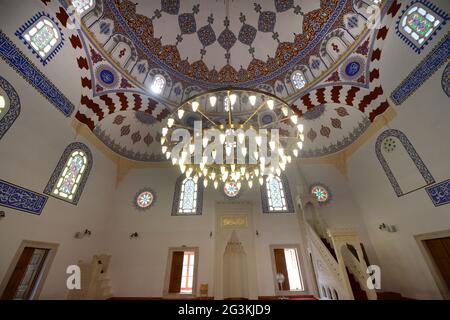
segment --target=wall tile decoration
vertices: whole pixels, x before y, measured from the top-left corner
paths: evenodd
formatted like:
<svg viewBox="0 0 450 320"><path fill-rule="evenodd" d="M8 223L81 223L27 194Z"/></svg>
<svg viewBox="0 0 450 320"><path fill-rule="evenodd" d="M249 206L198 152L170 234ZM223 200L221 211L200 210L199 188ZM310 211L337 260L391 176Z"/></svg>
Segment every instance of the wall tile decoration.
<svg viewBox="0 0 450 320"><path fill-rule="evenodd" d="M38 91L52 104L68 118L73 112L75 107L53 83L24 55L2 31L0 31L0 57L4 60L18 73Z"/></svg>
<svg viewBox="0 0 450 320"><path fill-rule="evenodd" d="M33 214L40 215L49 197L46 196L21 187L0 179L0 206L2 206L29 213Z"/></svg>
<svg viewBox="0 0 450 320"><path fill-rule="evenodd" d="M0 118L0 140L12 125L18 117L20 113L21 106L19 97L17 93L10 83L7 80L0 76L0 87L6 94L9 101L9 107L5 114Z"/></svg>
<svg viewBox="0 0 450 320"><path fill-rule="evenodd" d="M435 184L426 188L425 189L435 207L450 203L450 179L447 180L436 184Z"/></svg>
<svg viewBox="0 0 450 320"><path fill-rule="evenodd" d="M447 61L450 56L450 32L445 36L441 41L422 61L392 93L391 98L397 106L402 103L411 95L443 64Z"/></svg>

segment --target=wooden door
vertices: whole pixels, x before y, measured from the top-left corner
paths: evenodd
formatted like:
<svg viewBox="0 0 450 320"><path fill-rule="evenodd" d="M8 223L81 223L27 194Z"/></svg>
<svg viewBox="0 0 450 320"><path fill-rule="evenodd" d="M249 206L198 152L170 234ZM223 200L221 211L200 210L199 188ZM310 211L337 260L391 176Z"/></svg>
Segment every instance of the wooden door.
<svg viewBox="0 0 450 320"><path fill-rule="evenodd" d="M30 299L38 282L40 276L47 256L50 249L44 249L28 247L25 247L21 254L14 270L2 295L2 299L16 299L25 300Z"/></svg>
<svg viewBox="0 0 450 320"><path fill-rule="evenodd" d="M445 238L440 238L436 239L424 240L424 242L429 251L432 258L436 266L440 272L446 284L448 289L450 290L450 236Z"/></svg>
<svg viewBox="0 0 450 320"><path fill-rule="evenodd" d="M290 289L289 280L285 256L284 249L274 249L275 262L276 268L276 272L278 273L282 273L284 276L284 281L282 284L282 290L284 290L289 291Z"/></svg>
<svg viewBox="0 0 450 320"><path fill-rule="evenodd" d="M182 272L183 268L183 264L184 252L182 251L177 251L173 252L171 269L169 287L169 293L179 293L181 289Z"/></svg>

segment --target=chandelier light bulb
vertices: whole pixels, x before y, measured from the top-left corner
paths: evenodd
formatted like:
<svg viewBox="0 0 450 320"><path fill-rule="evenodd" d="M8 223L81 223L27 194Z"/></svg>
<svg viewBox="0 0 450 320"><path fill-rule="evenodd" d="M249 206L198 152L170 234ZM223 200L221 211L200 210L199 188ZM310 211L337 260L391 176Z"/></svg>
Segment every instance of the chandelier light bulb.
<svg viewBox="0 0 450 320"><path fill-rule="evenodd" d="M274 108L274 101L270 99L271 100L267 100L267 105L270 110L273 110Z"/></svg>
<svg viewBox="0 0 450 320"><path fill-rule="evenodd" d="M176 158L172 158L172 163L174 166L177 162L177 159Z"/></svg>
<svg viewBox="0 0 450 320"><path fill-rule="evenodd" d="M212 157L215 161L217 155L217 151L215 150L213 150L212 153Z"/></svg>
<svg viewBox="0 0 450 320"><path fill-rule="evenodd" d="M286 168L286 163L282 162L281 164L280 162L280 167L283 172Z"/></svg>
<svg viewBox="0 0 450 320"><path fill-rule="evenodd" d="M236 167L235 164L232 164L231 167L231 171L234 172L235 172Z"/></svg>
<svg viewBox="0 0 450 320"><path fill-rule="evenodd" d="M298 157L298 149L293 149L292 151L294 156L297 157Z"/></svg>
<svg viewBox="0 0 450 320"><path fill-rule="evenodd" d="M205 167L205 163L201 162L199 165L199 166L202 171Z"/></svg>
<svg viewBox="0 0 450 320"><path fill-rule="evenodd" d="M262 137L258 135L258 136L255 137L255 140L258 146L261 146L262 141Z"/></svg>
<svg viewBox="0 0 450 320"><path fill-rule="evenodd" d="M232 106L234 106L237 100L237 95L235 94L231 94L230 97L230 101Z"/></svg>
<svg viewBox="0 0 450 320"><path fill-rule="evenodd" d="M206 188L208 184L208 180L206 178L204 179L203 180L203 184L205 188Z"/></svg>
<svg viewBox="0 0 450 320"><path fill-rule="evenodd" d="M215 106L217 101L217 97L215 96L210 96L209 99L210 104L213 108Z"/></svg>
<svg viewBox="0 0 450 320"><path fill-rule="evenodd" d="M214 188L217 189L218 187L218 181L214 181Z"/></svg>
<svg viewBox="0 0 450 320"><path fill-rule="evenodd" d="M304 129L304 128L303 124L299 124L297 127L298 131L301 133L303 133Z"/></svg>
<svg viewBox="0 0 450 320"><path fill-rule="evenodd" d="M250 96L249 97L249 101L252 106L255 106L256 102L256 96L252 95Z"/></svg>
<svg viewBox="0 0 450 320"><path fill-rule="evenodd" d="M171 153L170 152L166 152L166 159L169 160L171 155Z"/></svg>
<svg viewBox="0 0 450 320"><path fill-rule="evenodd" d="M243 144L245 139L245 134L241 132L238 134L238 140L240 144Z"/></svg>
<svg viewBox="0 0 450 320"><path fill-rule="evenodd" d="M282 109L283 114L286 118L288 115L288 108L285 106L283 106Z"/></svg>
<svg viewBox="0 0 450 320"><path fill-rule="evenodd" d="M166 136L168 132L168 128L167 127L163 127L165 128L162 128L162 136L165 137Z"/></svg>
<svg viewBox="0 0 450 320"><path fill-rule="evenodd" d="M208 169L206 168L204 169L203 170L203 175L206 177L208 173Z"/></svg>
<svg viewBox="0 0 450 320"><path fill-rule="evenodd" d="M190 178L191 174L192 174L193 170L194 169L190 168L186 171L186 174L187 178Z"/></svg>
<svg viewBox="0 0 450 320"><path fill-rule="evenodd" d="M242 147L241 150L242 155L245 157L246 157L247 153L247 148L246 147Z"/></svg>
<svg viewBox="0 0 450 320"><path fill-rule="evenodd" d="M256 150L253 154L255 160L258 160L259 156L259 154Z"/></svg>
<svg viewBox="0 0 450 320"><path fill-rule="evenodd" d="M163 146L162 149L162 153L166 153L167 151L167 146Z"/></svg>
<svg viewBox="0 0 450 320"><path fill-rule="evenodd" d="M255 176L259 176L259 169L257 168L254 170Z"/></svg>
<svg viewBox="0 0 450 320"><path fill-rule="evenodd" d="M232 149L228 144L226 147L226 155L229 156L231 155Z"/></svg>
<svg viewBox="0 0 450 320"><path fill-rule="evenodd" d="M241 187L241 182L239 181L238 180L237 185L238 189L242 188Z"/></svg>
<svg viewBox="0 0 450 320"><path fill-rule="evenodd" d="M183 175L185 171L186 170L186 166L182 164L180 164L180 170Z"/></svg>
<svg viewBox="0 0 450 320"><path fill-rule="evenodd" d="M240 170L241 174L244 175L246 171L245 167L241 167Z"/></svg>
<svg viewBox="0 0 450 320"><path fill-rule="evenodd" d="M274 141L270 141L269 144L271 151L274 151L276 147L276 145Z"/></svg>
<svg viewBox="0 0 450 320"><path fill-rule="evenodd" d="M165 145L164 144L166 140L166 138L165 137L161 137L161 145Z"/></svg>
<svg viewBox="0 0 450 320"><path fill-rule="evenodd" d="M296 115L292 115L291 117L291 121L295 124L297 124L298 120L298 116Z"/></svg>
<svg viewBox="0 0 450 320"><path fill-rule="evenodd" d="M174 123L174 119L173 118L169 118L167 123L169 128L171 128L172 127Z"/></svg>
<svg viewBox="0 0 450 320"><path fill-rule="evenodd" d="M183 109L179 109L177 113L178 113L178 118L181 120L182 119L185 112Z"/></svg>
<svg viewBox="0 0 450 320"><path fill-rule="evenodd" d="M220 144L221 143L223 145L225 143L226 135L222 133L219 135Z"/></svg>
<svg viewBox="0 0 450 320"><path fill-rule="evenodd" d="M225 167L223 166L221 166L220 169L222 176L225 172Z"/></svg>
<svg viewBox="0 0 450 320"><path fill-rule="evenodd" d="M253 185L253 181L251 180L249 180L248 183L249 188L251 189Z"/></svg>
<svg viewBox="0 0 450 320"><path fill-rule="evenodd" d="M304 134L300 134L300 140L303 142L305 139Z"/></svg>
<svg viewBox="0 0 450 320"><path fill-rule="evenodd" d="M195 149L195 144L190 144L189 147L189 153L192 154L194 153Z"/></svg>
<svg viewBox="0 0 450 320"><path fill-rule="evenodd" d="M287 162L290 163L292 162L292 157L290 156L285 157L287 158Z"/></svg>
<svg viewBox="0 0 450 320"><path fill-rule="evenodd" d="M264 182L264 181L263 177L260 177L259 180L259 184L262 186Z"/></svg>
<svg viewBox="0 0 450 320"><path fill-rule="evenodd" d="M215 180L216 174L214 171L213 172L212 171L210 175L211 179L211 180Z"/></svg>
<svg viewBox="0 0 450 320"><path fill-rule="evenodd" d="M304 142L301 141L297 142L297 143L299 150L302 150L303 148L303 143Z"/></svg>
<svg viewBox="0 0 450 320"><path fill-rule="evenodd" d="M191 105L192 106L192 110L195 112L197 112L197 111L199 107L199 102L195 101L193 101Z"/></svg>

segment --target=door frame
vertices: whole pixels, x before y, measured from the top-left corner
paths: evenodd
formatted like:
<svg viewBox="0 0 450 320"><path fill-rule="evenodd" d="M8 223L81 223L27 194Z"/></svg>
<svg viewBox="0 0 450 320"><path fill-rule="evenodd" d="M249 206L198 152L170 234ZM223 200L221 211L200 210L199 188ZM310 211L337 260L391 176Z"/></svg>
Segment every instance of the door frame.
<svg viewBox="0 0 450 320"><path fill-rule="evenodd" d="M440 231L429 233L415 235L414 237L422 253L431 273L442 296L445 300L450 300L450 290L442 276L440 271L435 262L428 248L424 242L426 240L430 240L442 238L450 237L450 230L443 230L445 231Z"/></svg>
<svg viewBox="0 0 450 320"><path fill-rule="evenodd" d="M37 241L27 240L23 240L21 243L14 256L0 285L0 296L3 294L21 256L25 247L37 248L42 249L48 249L49 251L47 255L46 260L40 274L40 278L37 283L33 293L30 297L30 300L38 300L44 284L48 275L49 271L55 257L59 244L55 243L49 243Z"/></svg>

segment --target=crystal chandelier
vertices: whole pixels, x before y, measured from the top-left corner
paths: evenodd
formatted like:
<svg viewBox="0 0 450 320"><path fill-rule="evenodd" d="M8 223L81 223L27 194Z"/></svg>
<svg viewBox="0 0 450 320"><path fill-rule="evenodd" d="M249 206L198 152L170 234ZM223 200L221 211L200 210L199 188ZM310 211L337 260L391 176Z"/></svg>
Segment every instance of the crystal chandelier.
<svg viewBox="0 0 450 320"><path fill-rule="evenodd" d="M210 91L196 95L181 103L179 107L169 115L162 130L161 142L162 152L173 165L179 166L182 173L198 182L200 178L204 186L213 185L217 190L218 184L233 181L240 187L244 181L250 188L256 183L264 184L264 176L280 175L286 169L286 165L292 162L293 157L298 157L304 141L303 128L298 115L292 111L288 104L276 96L269 93L250 89L238 89L230 88Z"/></svg>

